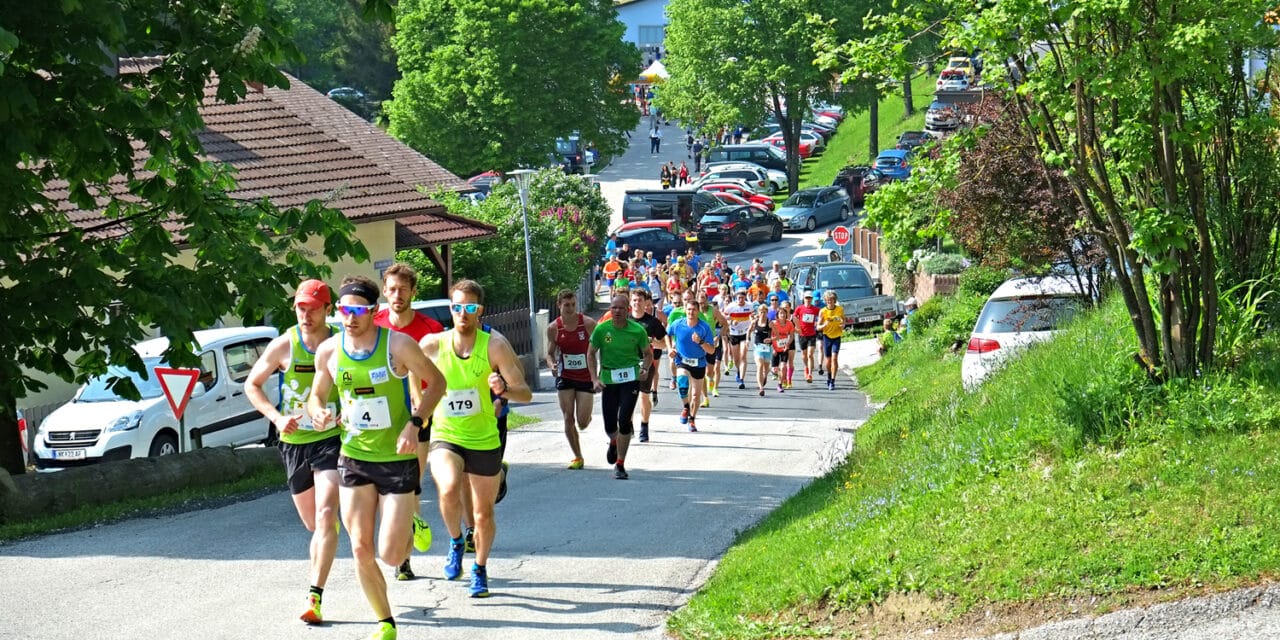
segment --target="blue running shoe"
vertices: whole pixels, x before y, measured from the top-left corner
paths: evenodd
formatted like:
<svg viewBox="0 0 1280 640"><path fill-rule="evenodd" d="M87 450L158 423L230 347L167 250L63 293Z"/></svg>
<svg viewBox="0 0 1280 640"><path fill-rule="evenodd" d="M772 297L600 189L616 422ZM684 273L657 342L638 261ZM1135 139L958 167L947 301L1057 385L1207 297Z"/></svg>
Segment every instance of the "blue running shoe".
<svg viewBox="0 0 1280 640"><path fill-rule="evenodd" d="M471 598L488 598L490 594L487 583L487 571L485 567L473 564L471 571L472 575L471 577L470 594Z"/></svg>
<svg viewBox="0 0 1280 640"><path fill-rule="evenodd" d="M453 540L450 545L444 569L444 574L447 580L452 580L456 579L461 575L462 569L462 561L465 549L465 544L463 540Z"/></svg>

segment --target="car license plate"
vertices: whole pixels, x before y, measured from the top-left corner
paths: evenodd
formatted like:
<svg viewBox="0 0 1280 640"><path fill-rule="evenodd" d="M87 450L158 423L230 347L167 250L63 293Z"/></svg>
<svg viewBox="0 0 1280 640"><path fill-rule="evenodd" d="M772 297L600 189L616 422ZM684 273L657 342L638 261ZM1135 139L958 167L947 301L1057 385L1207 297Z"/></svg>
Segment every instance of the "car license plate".
<svg viewBox="0 0 1280 640"><path fill-rule="evenodd" d="M718 226L707 226L703 228L703 233L708 232L712 232L717 231L719 230Z"/></svg>
<svg viewBox="0 0 1280 640"><path fill-rule="evenodd" d="M86 449L67 449L65 450L54 450L53 455L54 459L69 460L77 460L86 458Z"/></svg>
<svg viewBox="0 0 1280 640"><path fill-rule="evenodd" d="M858 316L857 322L861 323L872 322L876 322L881 320L881 316L878 314L873 315Z"/></svg>

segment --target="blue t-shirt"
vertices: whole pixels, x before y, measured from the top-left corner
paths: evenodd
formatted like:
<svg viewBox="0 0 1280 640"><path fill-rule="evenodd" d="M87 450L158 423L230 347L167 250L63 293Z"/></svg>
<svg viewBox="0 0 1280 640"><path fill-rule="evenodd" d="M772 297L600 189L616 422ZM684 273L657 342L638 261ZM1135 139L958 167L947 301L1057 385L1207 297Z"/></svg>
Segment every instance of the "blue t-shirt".
<svg viewBox="0 0 1280 640"><path fill-rule="evenodd" d="M751 281L745 279L741 279L735 278L732 282L733 289L735 292L739 290L748 290L751 285Z"/></svg>
<svg viewBox="0 0 1280 640"><path fill-rule="evenodd" d="M695 367L706 367L706 353L699 343L695 343L692 339L693 335L698 335L702 343L710 343L713 339L713 332L709 324L701 320L691 327L686 320L670 323L667 330L668 335L672 337L679 358L676 364Z"/></svg>

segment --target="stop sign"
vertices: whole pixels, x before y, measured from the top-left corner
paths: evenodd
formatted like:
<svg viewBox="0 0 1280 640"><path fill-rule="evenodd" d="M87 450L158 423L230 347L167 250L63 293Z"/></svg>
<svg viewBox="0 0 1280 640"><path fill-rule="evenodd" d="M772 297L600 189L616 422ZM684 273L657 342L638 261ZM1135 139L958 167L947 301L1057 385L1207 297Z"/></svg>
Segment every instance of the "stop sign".
<svg viewBox="0 0 1280 640"><path fill-rule="evenodd" d="M850 241L850 229L844 226L838 226L832 230L832 239L837 245L842 246L847 245Z"/></svg>

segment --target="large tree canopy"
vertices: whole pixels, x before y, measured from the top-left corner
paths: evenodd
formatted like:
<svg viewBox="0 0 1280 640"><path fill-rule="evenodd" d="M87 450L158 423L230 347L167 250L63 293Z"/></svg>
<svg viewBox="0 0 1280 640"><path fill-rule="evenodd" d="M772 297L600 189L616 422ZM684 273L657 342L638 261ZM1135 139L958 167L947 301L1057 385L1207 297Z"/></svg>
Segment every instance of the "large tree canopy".
<svg viewBox="0 0 1280 640"><path fill-rule="evenodd" d="M314 203L302 210L279 211L268 202L238 202L227 197L235 178L224 166L204 161L196 134L202 127L199 109L208 79L217 74L217 99L233 102L245 94L247 81L282 87L286 81L274 65L297 60L281 19L262 0L82 1L9 3L0 22L0 278L0 323L6 333L0 341L0 466L20 471L14 412L16 400L40 385L23 371L49 372L71 382L104 372L109 362L141 370L141 361L130 347L153 327L172 339L171 362L190 365L192 331L209 326L228 312L256 320L275 305L286 306L285 293L303 276L321 273L298 245L323 232L326 259L365 252L351 237L352 226L342 215ZM65 186L75 207L104 214L107 219L92 231L72 224L67 211L45 195L48 185ZM149 72L116 75L115 56L165 54ZM196 250L193 263L176 264L177 239ZM144 171L134 170L135 153L143 149L150 156Z"/></svg>
<svg viewBox="0 0 1280 640"><path fill-rule="evenodd" d="M372 20L361 16L354 0L271 0L270 4L280 12L290 24L294 41L304 57L301 61L288 65L287 70L294 76L321 92L340 86L356 87L370 96L370 104L352 106L369 108L364 111L374 111L375 102L390 97L393 84L398 76L391 44L393 26L390 21Z"/></svg>
<svg viewBox="0 0 1280 640"><path fill-rule="evenodd" d="M602 153L613 154L625 149L626 134L638 125L639 112L626 102L630 95L626 88L636 70L640 55L633 45L622 41L623 29L610 0L403 0L399 5L394 44L402 77L395 85L393 102L387 107L392 134L457 174L466 175L484 170L546 165L555 148L554 140L576 131Z"/></svg>

